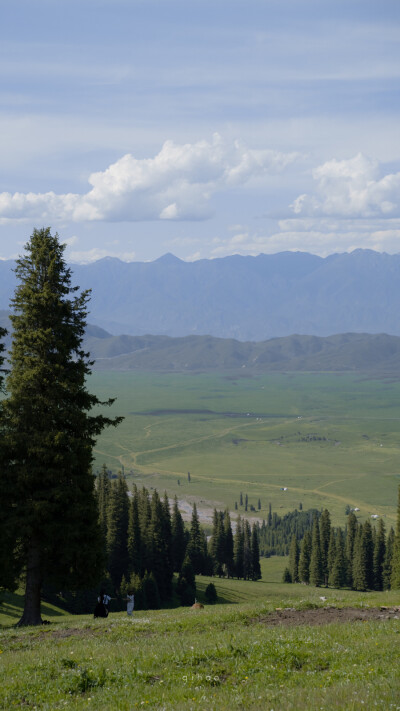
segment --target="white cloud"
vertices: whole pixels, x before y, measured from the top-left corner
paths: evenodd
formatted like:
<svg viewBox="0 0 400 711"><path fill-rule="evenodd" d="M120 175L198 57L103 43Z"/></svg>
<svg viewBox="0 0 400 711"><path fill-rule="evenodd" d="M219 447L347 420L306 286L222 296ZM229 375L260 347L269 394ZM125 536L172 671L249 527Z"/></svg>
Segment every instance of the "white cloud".
<svg viewBox="0 0 400 711"><path fill-rule="evenodd" d="M160 151L154 158L138 159L128 153L103 171L93 173L88 177L91 188L86 194L26 193L0 193L0 217L7 220L38 219L48 222L61 221L86 221L105 220L110 221L165 220L200 220L210 216L210 201L214 193L244 184L260 176L280 172L299 157L297 153L284 153L263 149L250 149L238 141L226 142L216 133L211 142L205 140L190 144L178 144L171 141L165 142Z"/></svg>
<svg viewBox="0 0 400 711"><path fill-rule="evenodd" d="M339 161L335 159L326 162L313 171L313 177L317 184L315 195L303 194L297 197L291 206L294 213L299 216L334 216L346 218L369 218L394 217L399 215L400 207L400 173L388 174L381 178L379 176L379 163L359 153L351 159Z"/></svg>

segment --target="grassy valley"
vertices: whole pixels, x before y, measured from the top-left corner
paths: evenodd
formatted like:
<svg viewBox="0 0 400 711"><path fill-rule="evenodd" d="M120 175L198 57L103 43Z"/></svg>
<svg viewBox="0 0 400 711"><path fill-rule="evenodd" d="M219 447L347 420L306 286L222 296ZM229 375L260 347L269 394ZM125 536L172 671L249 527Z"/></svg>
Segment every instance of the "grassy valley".
<svg viewBox="0 0 400 711"><path fill-rule="evenodd" d="M125 415L125 420L116 431L107 431L99 439L95 452L97 468L104 462L115 471L123 466L129 480L148 487L152 486L187 501L196 500L202 509L228 505L232 511L241 491L249 495L249 506L261 499L262 509L254 515L265 517L269 502L279 514L296 508L327 507L331 512L335 523L344 524L346 505L357 506L362 517L375 513L385 516L388 525L394 524L397 489L400 482L399 452L400 383L366 379L352 375L273 374L245 377L242 372L188 375L182 374L97 373L92 376L92 388L102 397L117 396L112 412ZM191 475L190 485L187 479L188 471Z"/></svg>

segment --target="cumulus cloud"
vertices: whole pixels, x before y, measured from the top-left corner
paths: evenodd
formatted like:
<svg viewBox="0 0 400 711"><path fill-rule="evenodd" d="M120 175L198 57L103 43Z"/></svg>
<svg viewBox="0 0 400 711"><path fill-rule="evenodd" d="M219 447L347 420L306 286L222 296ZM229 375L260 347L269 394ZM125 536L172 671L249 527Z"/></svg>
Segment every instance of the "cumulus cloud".
<svg viewBox="0 0 400 711"><path fill-rule="evenodd" d="M0 220L39 219L46 222L61 221L92 221L99 220L116 221L159 220L201 220L210 216L210 201L214 193L248 183L252 179L267 174L274 174L281 171L298 158L298 153L283 153L266 149L251 149L239 141L226 142L216 133L212 140L180 145L171 141L166 141L155 158L139 159L130 154L125 155L105 170L91 174L88 181L91 188L86 194L26 193L0 193Z"/></svg>
<svg viewBox="0 0 400 711"><path fill-rule="evenodd" d="M313 170L313 177L316 182L316 191L314 195L304 194L298 196L291 206L294 213L299 216L334 216L346 218L369 218L394 217L400 215L400 173L388 174L379 178L379 163L359 153L351 159L339 161L335 159L328 161Z"/></svg>

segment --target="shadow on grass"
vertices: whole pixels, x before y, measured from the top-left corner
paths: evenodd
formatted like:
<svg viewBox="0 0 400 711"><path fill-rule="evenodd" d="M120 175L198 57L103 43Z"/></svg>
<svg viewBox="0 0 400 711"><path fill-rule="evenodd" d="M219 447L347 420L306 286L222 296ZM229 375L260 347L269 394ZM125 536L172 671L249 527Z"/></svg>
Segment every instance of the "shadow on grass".
<svg viewBox="0 0 400 711"><path fill-rule="evenodd" d="M24 606L24 594L19 592L15 593L3 591L0 596L0 627L11 626L17 623L22 614ZM47 617L60 617L65 615L65 612L45 603L42 602L41 607L42 616Z"/></svg>

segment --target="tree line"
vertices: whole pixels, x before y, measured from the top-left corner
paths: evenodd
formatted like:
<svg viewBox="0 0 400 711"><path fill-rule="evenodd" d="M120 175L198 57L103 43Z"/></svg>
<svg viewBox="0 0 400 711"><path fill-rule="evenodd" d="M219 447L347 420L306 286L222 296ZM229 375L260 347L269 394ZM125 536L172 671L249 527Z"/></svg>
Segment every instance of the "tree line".
<svg viewBox="0 0 400 711"><path fill-rule="evenodd" d="M359 522L353 511L348 514L346 528L332 526L329 510L325 509L321 515L313 518L312 529L305 532L300 543L296 535L292 536L289 552L289 561L283 576L284 582L297 582L310 583L316 586L331 586L335 588L347 587L358 591L396 589L400 588L400 486L396 532L392 526L386 536L385 522L380 518L376 527L371 525L370 521Z"/></svg>
<svg viewBox="0 0 400 711"><path fill-rule="evenodd" d="M173 594L172 580L174 573L178 574L176 590L182 604L193 604L196 592L195 576L199 574L223 576L255 580L261 578L258 538L256 527L251 528L248 521L238 518L234 536L229 510L221 511L214 510L212 532L209 541L200 524L196 504L193 504L190 526L186 529L176 496L171 509L167 493L161 499L156 489L150 493L145 487L139 489L134 485L131 493L121 472L116 479L112 479L105 465L98 476L97 493L100 525L108 576L114 592L124 592L132 588L135 593L136 607L157 607L170 600Z"/></svg>

